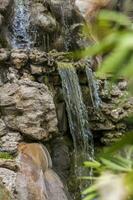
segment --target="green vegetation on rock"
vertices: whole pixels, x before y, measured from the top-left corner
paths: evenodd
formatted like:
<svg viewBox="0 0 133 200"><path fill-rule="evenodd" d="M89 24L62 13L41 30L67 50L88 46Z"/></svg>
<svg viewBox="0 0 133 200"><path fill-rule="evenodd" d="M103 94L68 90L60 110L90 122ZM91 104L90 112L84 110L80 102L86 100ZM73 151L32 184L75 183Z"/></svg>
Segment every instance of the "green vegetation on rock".
<svg viewBox="0 0 133 200"><path fill-rule="evenodd" d="M13 156L6 152L0 152L0 159L13 159Z"/></svg>

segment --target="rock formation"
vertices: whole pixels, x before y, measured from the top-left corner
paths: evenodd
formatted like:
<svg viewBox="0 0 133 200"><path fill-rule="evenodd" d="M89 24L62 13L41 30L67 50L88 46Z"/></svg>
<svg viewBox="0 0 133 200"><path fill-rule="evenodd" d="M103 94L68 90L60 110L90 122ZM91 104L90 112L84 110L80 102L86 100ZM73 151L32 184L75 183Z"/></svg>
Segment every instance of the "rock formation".
<svg viewBox="0 0 133 200"><path fill-rule="evenodd" d="M30 41L26 41L28 45L24 44L22 48L12 48L12 44L10 35L14 16L15 5L12 0L0 0L0 196L0 200L56 200L79 199L79 185L75 187L75 183L73 170L73 144L68 121L68 117L62 89L61 81L58 70L58 63L61 62L67 64L72 63L78 76L84 102L87 108L90 129L93 134L96 147L102 147L118 140L127 131L131 129L131 125L126 122L126 118L133 112L133 99L128 95L127 88L127 81L120 78L110 89L110 77L99 80L95 80L97 87L97 93L100 99L100 104L98 109L95 107L91 93L92 82L89 86L86 72L85 74L86 61L82 59L81 60L71 59L67 51L83 48L92 42L83 37L80 31L83 26L85 19L80 4L83 1L55 0L31 0L28 12L29 21L28 28L28 35L30 35ZM117 0L113 0L108 4L108 8L121 10L130 16L132 12L131 0L123 1L120 7ZM23 37L21 37L21 29L15 41L25 42ZM95 63L90 59L92 71L94 71ZM17 30L21 27L17 23ZM83 2L88 4L89 0ZM87 6L82 4L86 10ZM27 32L27 26L24 30ZM67 190L68 187L70 195Z"/></svg>

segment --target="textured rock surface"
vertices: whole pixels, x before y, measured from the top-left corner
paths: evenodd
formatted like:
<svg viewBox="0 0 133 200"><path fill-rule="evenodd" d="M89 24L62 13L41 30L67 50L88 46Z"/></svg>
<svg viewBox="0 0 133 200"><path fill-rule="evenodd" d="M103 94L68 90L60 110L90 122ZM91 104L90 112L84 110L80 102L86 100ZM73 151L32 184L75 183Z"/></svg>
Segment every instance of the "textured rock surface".
<svg viewBox="0 0 133 200"><path fill-rule="evenodd" d="M23 50L24 51L18 50L14 50L13 52L12 50L11 57L11 62L14 66L15 68L20 69L22 67L26 66L26 65L28 61L28 57L25 51Z"/></svg>
<svg viewBox="0 0 133 200"><path fill-rule="evenodd" d="M10 0L0 0L0 13L6 14L7 10L8 10L10 5L12 4L10 3L14 1Z"/></svg>
<svg viewBox="0 0 133 200"><path fill-rule="evenodd" d="M57 27L56 21L55 19L48 10L47 7L46 7L41 3L34 3L32 6L32 12L33 22L31 23L35 23L33 24L41 28L41 30L47 32L47 33L55 31Z"/></svg>
<svg viewBox="0 0 133 200"><path fill-rule="evenodd" d="M71 171L71 159L73 148L70 137L66 111L61 85L61 81L59 76L57 66L58 62L68 62L68 60L65 53L61 53L54 51L47 53L35 49L31 50L13 50L9 51L5 49L0 49L0 65L1 69L0 74L0 79L1 83L0 90L0 149L12 154L16 153L20 142L32 142L33 139L44 142L57 134L57 116L58 118L58 126L60 134L58 134L58 138L53 138L48 144L52 157L55 171L60 175L65 184L69 183L69 188L72 193L75 192L74 184L70 177ZM127 82L121 79L110 88L110 80L98 80L98 92L101 102L99 109L94 108L88 85L87 77L84 68L86 63L82 60L74 63L77 70L81 87L82 89L84 100L88 109L90 127L94 136L96 145L109 145L113 142L117 141L129 128L124 119L133 112L133 102L132 98L128 96L127 89ZM30 179L32 173L34 178L38 177L39 184L42 184L43 181L41 172L31 160L28 160L24 168L24 172L28 169L29 179L25 179L25 175L20 174L17 184L22 187L17 188L19 192L23 191L27 194L24 188L27 183L28 183L31 193L29 198L33 199L33 194L37 196L41 194L40 188L36 187L36 182ZM49 170L45 175L46 184L49 191L55 186L55 183L58 179L53 171ZM50 196L50 200L54 200L54 196ZM0 164L0 168L6 168ZM20 185L23 179L24 184ZM48 85L51 91L49 91L47 85ZM27 168L30 164L32 167ZM21 199L23 195L17 199ZM46 166L42 169L46 169L47 165ZM60 181L59 184L62 188Z"/></svg>
<svg viewBox="0 0 133 200"><path fill-rule="evenodd" d="M64 191L64 187L60 179L55 172L51 169L52 165L51 162L52 162L49 154L46 148L43 148L43 146L39 144L22 144L19 149L19 157L20 171L18 171L17 176L16 183L17 197L18 199L31 200L66 200L68 199Z"/></svg>
<svg viewBox="0 0 133 200"><path fill-rule="evenodd" d="M0 200L14 200L11 196L10 192L9 192L1 181L0 182Z"/></svg>
<svg viewBox="0 0 133 200"><path fill-rule="evenodd" d="M6 189L10 192L10 194L13 198L14 200L15 198L14 194L15 192L15 187L16 177L16 173L14 171L4 168L0 168L0 174L1 182L5 185Z"/></svg>
<svg viewBox="0 0 133 200"><path fill-rule="evenodd" d="M0 47L3 46L1 47L6 47L7 45L7 40L6 35L7 37L7 24L9 21L11 11L13 3L13 0L0 0Z"/></svg>
<svg viewBox="0 0 133 200"><path fill-rule="evenodd" d="M20 142L23 140L22 135L21 137L20 133L16 132L6 132L6 134L0 138L0 147L2 151L4 151L8 152L13 153L17 151L17 146L19 143Z"/></svg>
<svg viewBox="0 0 133 200"><path fill-rule="evenodd" d="M55 108L53 101L52 96L48 89L45 85L37 83L27 80L21 80L11 84L9 83L5 84L4 86L0 88L0 104L1 114L3 115L3 119L7 127L8 128L21 133L28 136L29 138L33 138L39 140L46 140L52 136L53 134L57 133L57 122Z"/></svg>

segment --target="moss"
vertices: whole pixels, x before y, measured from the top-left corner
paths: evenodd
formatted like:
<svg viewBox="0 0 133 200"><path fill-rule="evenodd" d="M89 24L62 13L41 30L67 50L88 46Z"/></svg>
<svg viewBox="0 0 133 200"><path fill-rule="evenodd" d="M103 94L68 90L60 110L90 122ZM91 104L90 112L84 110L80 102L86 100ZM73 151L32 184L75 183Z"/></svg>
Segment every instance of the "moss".
<svg viewBox="0 0 133 200"><path fill-rule="evenodd" d="M13 156L6 152L0 152L0 159L13 159Z"/></svg>

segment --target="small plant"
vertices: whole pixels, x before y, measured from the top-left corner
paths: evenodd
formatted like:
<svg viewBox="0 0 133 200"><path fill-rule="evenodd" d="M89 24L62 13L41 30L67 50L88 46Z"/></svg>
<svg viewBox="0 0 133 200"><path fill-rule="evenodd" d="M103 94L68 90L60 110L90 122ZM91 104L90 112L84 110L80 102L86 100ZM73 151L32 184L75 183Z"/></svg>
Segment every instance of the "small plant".
<svg viewBox="0 0 133 200"><path fill-rule="evenodd" d="M93 184L81 193L86 197L82 200L94 200L95 198L99 200L131 200L133 199L133 189L132 191L133 180L133 132L131 132L126 135L123 139L116 144L109 148L106 148L104 152L97 157L97 161L91 161L93 162L88 161L84 163L85 167L93 168L94 176L92 177L81 177L84 179L93 179Z"/></svg>
<svg viewBox="0 0 133 200"><path fill-rule="evenodd" d="M13 156L6 152L0 152L0 159L13 159Z"/></svg>

